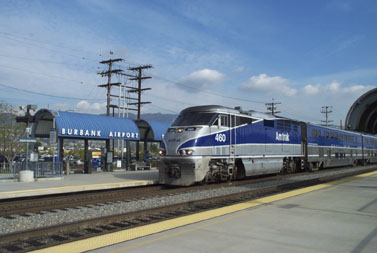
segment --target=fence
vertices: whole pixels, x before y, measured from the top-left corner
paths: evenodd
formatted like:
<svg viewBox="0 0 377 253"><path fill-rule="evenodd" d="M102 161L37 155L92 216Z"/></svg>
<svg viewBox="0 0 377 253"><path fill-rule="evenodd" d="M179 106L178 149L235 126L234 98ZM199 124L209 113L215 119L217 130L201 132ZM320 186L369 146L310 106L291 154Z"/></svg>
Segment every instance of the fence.
<svg viewBox="0 0 377 253"><path fill-rule="evenodd" d="M28 165L28 170L30 170L34 171L34 177L36 178L47 177L61 177L62 175L63 167L61 162L29 162ZM11 167L8 163L6 163L0 164L0 180L3 179L18 179L19 177L19 171L27 169L26 168L26 163L24 162L16 162L18 163L13 163Z"/></svg>

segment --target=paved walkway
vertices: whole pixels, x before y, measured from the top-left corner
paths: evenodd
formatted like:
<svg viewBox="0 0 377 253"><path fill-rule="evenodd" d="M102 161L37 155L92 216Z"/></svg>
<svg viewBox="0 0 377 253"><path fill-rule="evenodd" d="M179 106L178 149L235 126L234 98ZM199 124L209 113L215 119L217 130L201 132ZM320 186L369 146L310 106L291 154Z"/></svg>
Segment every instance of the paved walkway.
<svg viewBox="0 0 377 253"><path fill-rule="evenodd" d="M54 178L43 180L40 179L34 182L18 182L12 181L0 182L0 199L43 195L48 194L73 192L93 190L138 186L154 184L158 183L158 170L150 170L148 171L132 171L110 172L106 172L91 174L72 174L59 178Z"/></svg>

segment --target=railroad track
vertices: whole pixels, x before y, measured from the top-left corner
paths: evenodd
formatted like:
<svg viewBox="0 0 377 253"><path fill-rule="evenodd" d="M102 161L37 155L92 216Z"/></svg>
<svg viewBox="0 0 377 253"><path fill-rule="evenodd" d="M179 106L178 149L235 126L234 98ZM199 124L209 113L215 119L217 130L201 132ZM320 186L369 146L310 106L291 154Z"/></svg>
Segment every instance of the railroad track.
<svg viewBox="0 0 377 253"><path fill-rule="evenodd" d="M341 178L350 176L375 170L374 166L360 170L344 171L343 169L341 173L324 176L320 176L305 180L289 180L290 175L280 176L285 179L285 183L264 187L226 195L175 204L137 211L101 217L36 229L29 230L0 236L0 246L1 252L23 252L69 242L103 234L114 232L130 228L190 214L221 207L257 198L258 197L311 185L327 182ZM161 191L166 191L165 194L180 194L174 191L189 191L185 188L171 189L160 188ZM273 180L272 177L257 178L253 181L265 182ZM238 185L246 185L251 183L246 181L233 182L231 186ZM203 189L217 186L212 185L199 187ZM221 184L221 187L225 187L230 186L230 184Z"/></svg>
<svg viewBox="0 0 377 253"><path fill-rule="evenodd" d="M169 188L159 185L136 187L132 187L113 189L69 193L39 196L16 198L0 200L0 217L10 217L14 215L27 215L31 213L36 213L68 208L75 208L81 206L99 205L112 202L125 201L162 195L185 193L195 191L215 189L221 187L226 187L242 185L272 180L277 180L283 178L288 178L302 174L306 174L309 172L301 172L301 173L282 175L276 175L250 178L240 181L234 181L230 183L223 183L204 185L197 185L189 187L181 187Z"/></svg>

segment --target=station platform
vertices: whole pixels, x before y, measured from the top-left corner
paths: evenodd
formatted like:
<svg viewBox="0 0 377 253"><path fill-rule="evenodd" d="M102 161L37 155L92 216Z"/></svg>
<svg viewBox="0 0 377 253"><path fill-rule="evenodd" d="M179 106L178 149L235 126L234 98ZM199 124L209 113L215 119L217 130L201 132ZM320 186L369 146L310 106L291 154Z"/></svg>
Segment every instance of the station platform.
<svg viewBox="0 0 377 253"><path fill-rule="evenodd" d="M274 195L230 206L203 212L139 227L69 243L38 251L39 252L152 252L161 253L177 251L182 252L328 252L377 252L377 201L376 197L377 183L377 171L318 185L304 188Z"/></svg>
<svg viewBox="0 0 377 253"><path fill-rule="evenodd" d="M106 172L90 174L71 174L56 178L40 179L38 181L28 182L6 181L0 182L0 200L5 199L36 196L52 194L68 193L75 192L96 190L129 187L143 186L157 184L158 182L158 169L153 169L152 170L138 171L128 171Z"/></svg>

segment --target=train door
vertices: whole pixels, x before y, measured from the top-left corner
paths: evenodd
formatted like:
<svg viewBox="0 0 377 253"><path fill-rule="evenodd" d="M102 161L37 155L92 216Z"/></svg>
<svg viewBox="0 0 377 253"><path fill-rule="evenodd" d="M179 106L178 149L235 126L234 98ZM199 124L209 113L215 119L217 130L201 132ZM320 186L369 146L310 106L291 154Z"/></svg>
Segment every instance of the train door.
<svg viewBox="0 0 377 253"><path fill-rule="evenodd" d="M210 134L214 136L214 140L215 142L213 146L212 147L212 155L215 156L228 156L230 153L230 145L229 145L231 136L230 133L230 115L223 114L219 114L218 117L210 128Z"/></svg>
<svg viewBox="0 0 377 253"><path fill-rule="evenodd" d="M301 154L304 158L304 163L305 165L308 161L308 151L307 134L307 125L303 122L301 122ZM302 169L304 169L303 167Z"/></svg>
<svg viewBox="0 0 377 253"><path fill-rule="evenodd" d="M236 127L236 116L232 115L229 115L229 122L230 120L229 129L229 134L230 138L229 143L229 153L230 163L233 164L234 164L236 152L236 147L237 139L235 125Z"/></svg>

